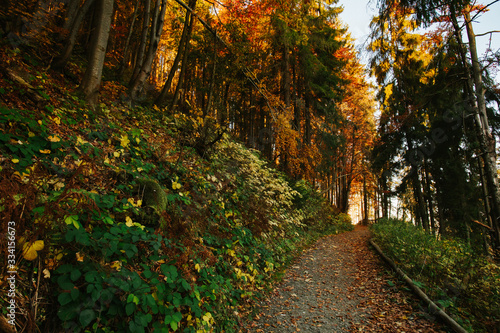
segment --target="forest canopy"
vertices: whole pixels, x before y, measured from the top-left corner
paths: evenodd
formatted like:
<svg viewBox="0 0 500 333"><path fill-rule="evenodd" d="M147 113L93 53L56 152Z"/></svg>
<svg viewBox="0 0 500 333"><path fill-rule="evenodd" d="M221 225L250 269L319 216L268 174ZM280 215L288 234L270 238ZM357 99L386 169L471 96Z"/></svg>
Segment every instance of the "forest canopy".
<svg viewBox="0 0 500 333"><path fill-rule="evenodd" d="M159 116L180 112L194 117L209 118L250 147L260 150L265 158L296 179L304 178L319 185L341 212L348 212L352 184L373 183L369 178L368 153L375 130L374 114L376 107L374 91L366 79L366 72L359 60L346 26L338 18L341 8L333 1L297 1L285 2L268 0L256 1L179 1L135 0L114 2L109 0L61 1L40 0L23 2L3 1L0 20L4 41L11 49L33 54L41 64L60 73L75 84L68 90L76 92L91 105L99 108L99 94L105 95L109 102L122 102L129 105L154 105L159 111Z"/></svg>

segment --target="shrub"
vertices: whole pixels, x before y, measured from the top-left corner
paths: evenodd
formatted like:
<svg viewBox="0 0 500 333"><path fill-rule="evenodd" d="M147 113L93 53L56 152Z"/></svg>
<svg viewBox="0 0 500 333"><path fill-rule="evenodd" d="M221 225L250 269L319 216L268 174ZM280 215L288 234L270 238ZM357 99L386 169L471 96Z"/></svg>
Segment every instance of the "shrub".
<svg viewBox="0 0 500 333"><path fill-rule="evenodd" d="M458 239L447 239L439 240L434 236L409 223L392 219L381 220L371 227L376 241L384 250L406 273L419 282L429 295L439 305L460 318L462 325L470 325L475 331L490 332L500 322L500 267L472 249Z"/></svg>

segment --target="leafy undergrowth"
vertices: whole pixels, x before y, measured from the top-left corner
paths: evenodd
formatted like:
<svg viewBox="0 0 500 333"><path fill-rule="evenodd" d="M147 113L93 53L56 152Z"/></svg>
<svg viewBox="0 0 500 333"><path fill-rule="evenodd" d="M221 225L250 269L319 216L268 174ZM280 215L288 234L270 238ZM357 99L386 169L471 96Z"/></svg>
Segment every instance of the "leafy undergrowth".
<svg viewBox="0 0 500 333"><path fill-rule="evenodd" d="M1 256L0 294L9 295L8 271L15 271L16 307L15 319L18 329L46 332L72 331L115 332L175 331L190 332L234 331L251 311L252 305L267 289L294 252L320 235L339 232L352 228L348 217L336 213L322 198L303 181L292 182L261 160L257 152L248 149L224 135L216 145L211 144L222 131L210 118L188 117L184 115L167 116L157 108L128 108L119 104L103 104L94 111L88 109L75 97L68 94L36 111L0 106L0 205L2 233L8 236L9 242L1 242L1 253L8 252L12 257ZM2 316L9 320L8 298L1 297Z"/></svg>
<svg viewBox="0 0 500 333"><path fill-rule="evenodd" d="M437 240L436 238L411 224L396 220L381 220L372 227L374 239L389 256L412 278L419 287L423 288L428 295L432 299L458 322L470 331L479 332L493 332L500 323L500 267L474 251L461 241L454 239Z"/></svg>

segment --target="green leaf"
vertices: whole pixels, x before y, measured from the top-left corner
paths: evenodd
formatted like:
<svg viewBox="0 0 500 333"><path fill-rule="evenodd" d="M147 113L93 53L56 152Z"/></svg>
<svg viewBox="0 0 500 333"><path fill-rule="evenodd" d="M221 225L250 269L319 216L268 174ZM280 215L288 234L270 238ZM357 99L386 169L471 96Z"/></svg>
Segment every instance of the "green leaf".
<svg viewBox="0 0 500 333"><path fill-rule="evenodd" d="M91 309L86 309L81 312L79 318L80 323L83 327L87 327L96 317L95 312Z"/></svg>
<svg viewBox="0 0 500 333"><path fill-rule="evenodd" d="M423 288L425 287L425 284L421 282L413 280L412 282L418 287L422 289Z"/></svg>
<svg viewBox="0 0 500 333"><path fill-rule="evenodd" d="M71 294L66 292L59 294L58 299L58 301L61 306L63 306L71 302L72 300Z"/></svg>
<svg viewBox="0 0 500 333"><path fill-rule="evenodd" d="M71 290L74 288L74 284L70 281L68 275L58 276L57 282L60 288L64 290Z"/></svg>
<svg viewBox="0 0 500 333"><path fill-rule="evenodd" d="M103 218L103 222L107 224L111 224L110 225L114 224L114 222L113 218L110 217L110 216L106 216Z"/></svg>
<svg viewBox="0 0 500 333"><path fill-rule="evenodd" d="M137 306L139 303L139 298L133 294L129 294L127 298L127 303L135 303Z"/></svg>
<svg viewBox="0 0 500 333"><path fill-rule="evenodd" d="M43 91L39 91L39 93L44 99L49 100L50 100L50 96L44 92Z"/></svg>
<svg viewBox="0 0 500 333"><path fill-rule="evenodd" d="M144 278L148 279L154 274L149 270L145 270L143 273Z"/></svg>
<svg viewBox="0 0 500 333"><path fill-rule="evenodd" d="M70 276L72 281L75 281L79 279L82 274L81 273L78 269L72 271Z"/></svg>
<svg viewBox="0 0 500 333"><path fill-rule="evenodd" d="M127 316L129 316L134 312L136 307L135 303L128 303L125 308L125 309Z"/></svg>
<svg viewBox="0 0 500 333"><path fill-rule="evenodd" d="M85 281L89 283L90 283L95 281L96 277L99 274L95 271L92 271L85 274Z"/></svg>
<svg viewBox="0 0 500 333"><path fill-rule="evenodd" d="M180 322L182 319L182 314L180 312L176 312L173 316L172 314L172 319L178 321L176 322Z"/></svg>
<svg viewBox="0 0 500 333"><path fill-rule="evenodd" d="M72 300L76 300L79 297L80 293L78 289L77 288L73 288L70 293L71 295Z"/></svg>
<svg viewBox="0 0 500 333"><path fill-rule="evenodd" d="M196 287L196 285L194 291L195 296L199 302L201 299L201 297L199 292Z"/></svg>
<svg viewBox="0 0 500 333"><path fill-rule="evenodd" d="M61 274L65 274L73 271L74 267L72 265L66 264L57 268L56 272Z"/></svg>
<svg viewBox="0 0 500 333"><path fill-rule="evenodd" d="M45 212L45 207L43 206L39 206L41 207L37 207L33 209L32 208L32 212L40 214L43 214L44 210Z"/></svg>
<svg viewBox="0 0 500 333"><path fill-rule="evenodd" d="M72 216L67 216L65 219L65 223L68 225L74 225L76 229L79 229L80 227L80 225L78 221L78 216L76 215L70 215Z"/></svg>
<svg viewBox="0 0 500 333"><path fill-rule="evenodd" d="M191 287L189 283L184 279L182 279L181 282L182 285L186 292L187 291L191 291Z"/></svg>
<svg viewBox="0 0 500 333"><path fill-rule="evenodd" d="M77 313L80 313L80 305L76 303L70 303L70 304L66 306L62 306L58 311L58 315L59 319L63 321L67 321L72 319L76 317Z"/></svg>
<svg viewBox="0 0 500 333"><path fill-rule="evenodd" d="M135 316L135 322L139 324L143 327L147 327L150 322L151 322L152 318L151 314L139 313L138 312Z"/></svg>
<svg viewBox="0 0 500 333"><path fill-rule="evenodd" d="M175 266L171 265L162 264L160 267L164 275L171 278L171 280L175 280L178 275L177 269Z"/></svg>
<svg viewBox="0 0 500 333"><path fill-rule="evenodd" d="M182 298L180 294L176 293L174 293L172 303L175 307L179 307L181 304L181 302Z"/></svg>

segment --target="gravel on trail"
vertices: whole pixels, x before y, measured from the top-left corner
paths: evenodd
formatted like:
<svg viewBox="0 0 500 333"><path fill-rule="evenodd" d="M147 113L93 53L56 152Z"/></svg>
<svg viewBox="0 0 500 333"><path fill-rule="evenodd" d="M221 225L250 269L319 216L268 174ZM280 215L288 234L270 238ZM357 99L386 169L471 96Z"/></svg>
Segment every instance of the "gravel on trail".
<svg viewBox="0 0 500 333"><path fill-rule="evenodd" d="M288 269L283 280L260 306L259 313L252 322L247 325L245 332L283 333L288 332L312 332L316 333L329 332L446 332L445 328L430 315L424 311L416 297L404 290L404 286L390 272L378 256L369 246L370 233L367 227L356 226L354 231L323 237L310 248L302 253Z"/></svg>

